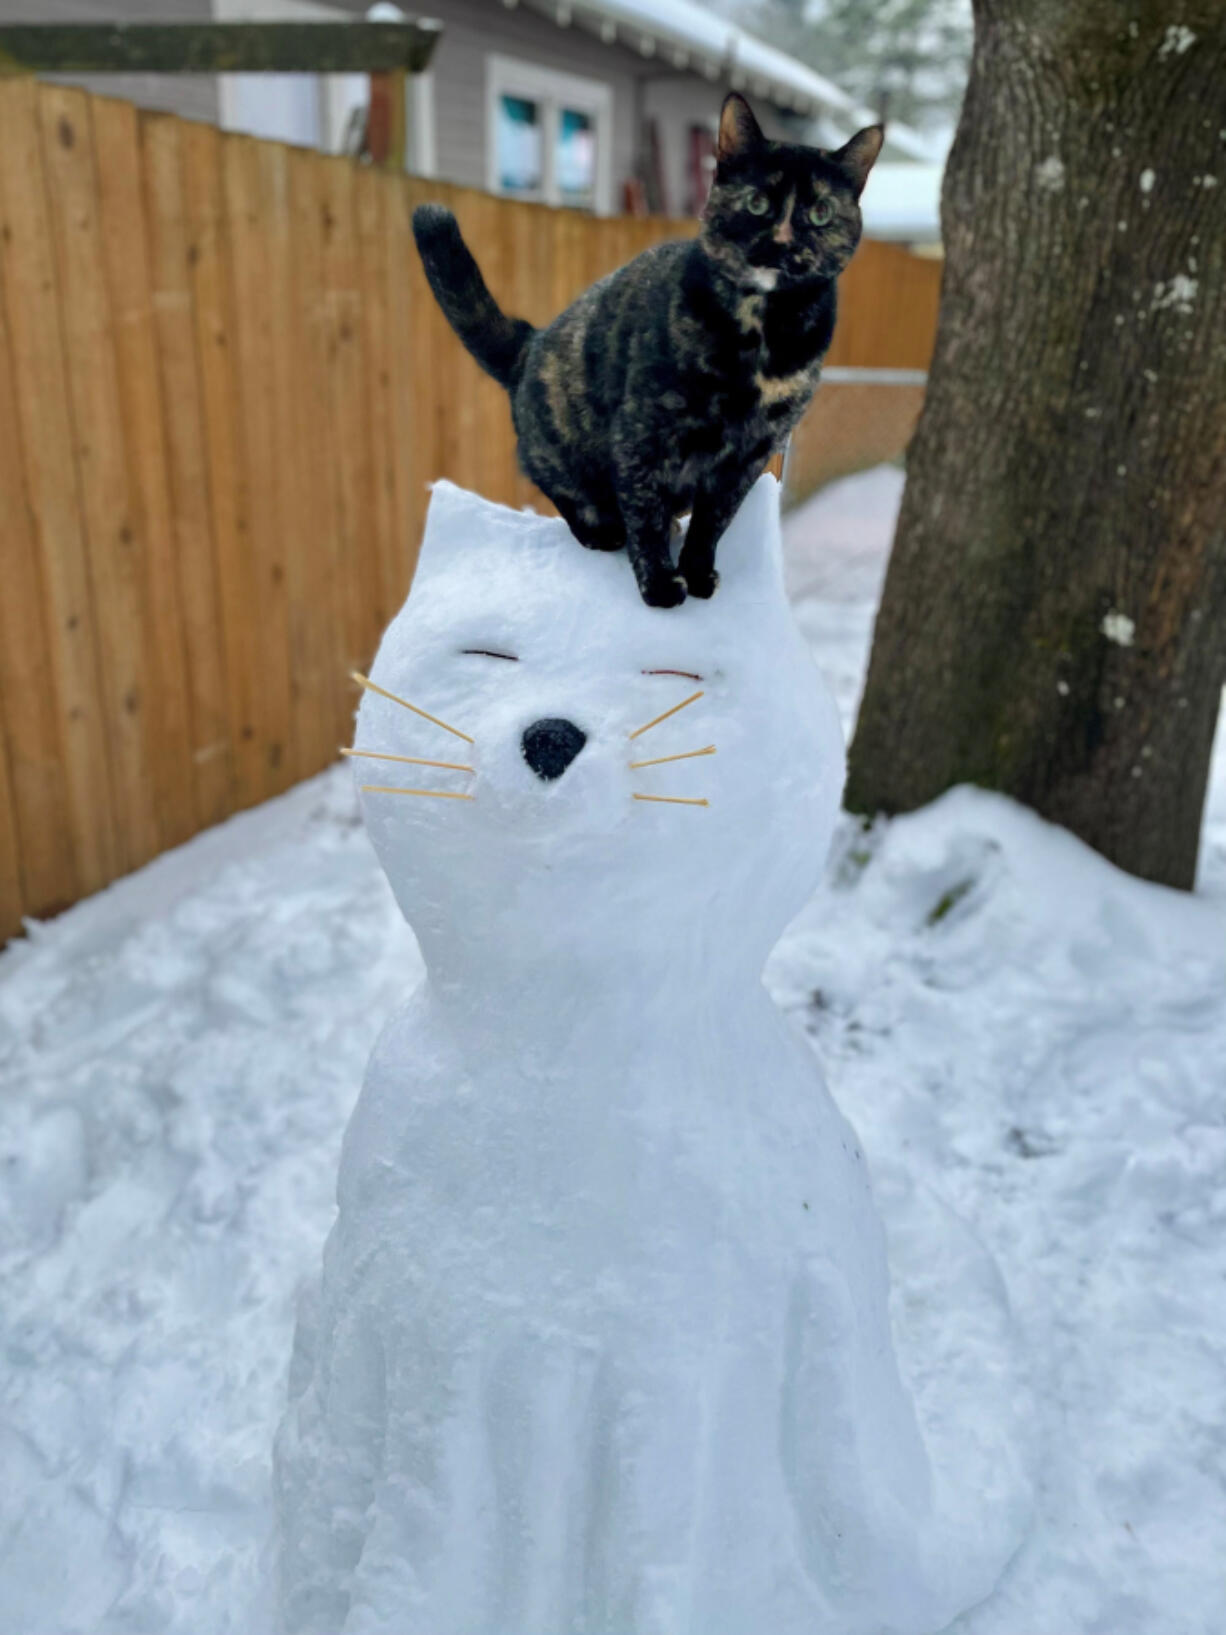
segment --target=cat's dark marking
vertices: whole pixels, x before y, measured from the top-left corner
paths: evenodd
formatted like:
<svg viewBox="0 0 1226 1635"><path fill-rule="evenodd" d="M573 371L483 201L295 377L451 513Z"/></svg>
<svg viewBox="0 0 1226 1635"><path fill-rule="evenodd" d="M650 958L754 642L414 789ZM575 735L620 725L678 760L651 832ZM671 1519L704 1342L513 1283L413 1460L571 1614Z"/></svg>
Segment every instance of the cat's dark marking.
<svg viewBox="0 0 1226 1635"><path fill-rule="evenodd" d="M694 240L655 246L589 289L544 330L505 315L493 300L449 210L428 204L414 212L413 229L432 289L450 323L477 361L509 390L522 469L550 498L582 544L605 551L627 547L644 601L659 607L714 593L716 544L773 453L780 449L812 398L835 323L837 277L857 246L862 228L858 199L884 139L880 125L862 131L836 152L766 140L745 100L733 92L721 111L717 168L700 235ZM693 514L677 568L670 552L673 521L687 509Z"/></svg>

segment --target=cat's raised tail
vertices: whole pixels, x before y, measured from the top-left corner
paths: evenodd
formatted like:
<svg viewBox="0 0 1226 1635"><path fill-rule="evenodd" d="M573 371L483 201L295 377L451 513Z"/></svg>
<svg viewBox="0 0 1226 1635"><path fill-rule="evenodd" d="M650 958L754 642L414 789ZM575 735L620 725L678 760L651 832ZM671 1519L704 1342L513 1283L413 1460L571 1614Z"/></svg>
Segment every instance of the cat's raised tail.
<svg viewBox="0 0 1226 1635"><path fill-rule="evenodd" d="M535 330L526 320L506 316L491 295L475 261L464 242L454 212L438 204L422 204L415 209L412 219L414 236L431 289L453 330L482 368L505 387L511 388L525 345Z"/></svg>

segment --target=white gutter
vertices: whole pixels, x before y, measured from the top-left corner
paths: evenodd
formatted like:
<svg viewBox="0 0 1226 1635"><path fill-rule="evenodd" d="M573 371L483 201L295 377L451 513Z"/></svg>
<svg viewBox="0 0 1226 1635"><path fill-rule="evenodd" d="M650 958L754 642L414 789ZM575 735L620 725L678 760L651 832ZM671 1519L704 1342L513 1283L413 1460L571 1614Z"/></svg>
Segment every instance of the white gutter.
<svg viewBox="0 0 1226 1635"><path fill-rule="evenodd" d="M792 57L717 16L692 0L529 0L533 8L563 26L581 22L608 44L619 43L667 66L722 81L801 115L833 114L849 131L874 122L876 117L835 84ZM887 139L890 148L912 159L931 162L938 156L920 134L900 123L890 122ZM512 8L518 0L503 0Z"/></svg>

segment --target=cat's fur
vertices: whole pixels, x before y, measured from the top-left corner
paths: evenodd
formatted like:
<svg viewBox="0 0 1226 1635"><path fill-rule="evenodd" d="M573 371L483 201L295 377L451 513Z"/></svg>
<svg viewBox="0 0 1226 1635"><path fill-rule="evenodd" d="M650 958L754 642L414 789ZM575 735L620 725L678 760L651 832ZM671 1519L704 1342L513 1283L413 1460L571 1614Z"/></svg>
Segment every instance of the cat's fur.
<svg viewBox="0 0 1226 1635"><path fill-rule="evenodd" d="M837 152L766 140L745 99L733 92L722 106L716 175L698 238L654 247L590 288L545 329L503 314L487 289L450 211L432 204L417 208L412 226L431 286L449 322L477 361L509 390L522 467L557 507L579 541L593 549L628 550L644 601L662 607L715 591L715 547L752 485L810 404L834 327L837 279L861 237L859 197L884 138L881 126L865 128ZM688 509L693 514L677 568L670 553L673 519ZM808 214L828 207L831 221L815 226Z"/></svg>

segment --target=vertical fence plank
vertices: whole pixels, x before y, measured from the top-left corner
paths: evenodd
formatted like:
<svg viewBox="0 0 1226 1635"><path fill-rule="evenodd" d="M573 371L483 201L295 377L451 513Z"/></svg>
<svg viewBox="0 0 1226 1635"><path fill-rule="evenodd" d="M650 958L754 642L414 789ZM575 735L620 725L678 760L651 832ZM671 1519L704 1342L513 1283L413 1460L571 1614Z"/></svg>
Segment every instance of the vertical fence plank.
<svg viewBox="0 0 1226 1635"><path fill-rule="evenodd" d="M216 823L234 809L233 775L201 399L189 270L189 247L183 193L182 150L179 122L167 116L144 116L140 130L149 232L150 280L171 512L170 540L176 566L189 698L190 757L201 826Z"/></svg>
<svg viewBox="0 0 1226 1635"><path fill-rule="evenodd" d="M560 313L572 299L575 280L571 264L574 238L572 221L569 212L550 211L542 225L549 235L552 250L551 265L551 308L553 314Z"/></svg>
<svg viewBox="0 0 1226 1635"><path fill-rule="evenodd" d="M75 891L75 863L67 803L68 788L56 709L56 689L47 629L47 602L43 591L37 530L27 490L11 348L0 278L0 732L6 741L7 804L12 814L7 826L0 821L1 876L14 872L21 882L21 909L32 914L44 913L68 900ZM20 915L0 880L0 943L20 927Z"/></svg>
<svg viewBox="0 0 1226 1635"><path fill-rule="evenodd" d="M145 572L148 680L144 716L148 764L151 769L161 849L182 843L200 828L192 752L192 721L181 603L175 560L157 350L152 302L137 113L130 104L98 97L92 104L102 237L114 330L121 420L129 472L130 524Z"/></svg>
<svg viewBox="0 0 1226 1635"><path fill-rule="evenodd" d="M518 313L537 327L544 327L558 314L553 302L553 239L548 227L550 216L545 206L511 201L504 212L510 231L510 259ZM516 478L512 502L519 506L529 505L547 512L553 509L519 467L516 458Z"/></svg>
<svg viewBox="0 0 1226 1635"><path fill-rule="evenodd" d="M288 200L265 192L259 145L249 138L229 136L222 143L222 170L233 284L233 325L239 381L239 411L248 504L247 567L255 595L254 611L259 621L259 639L254 651L256 679L259 693L264 795L276 794L292 783L291 713L284 550L280 511L282 473L278 471L273 329L282 321L274 306L269 274L272 237L283 232Z"/></svg>
<svg viewBox="0 0 1226 1635"><path fill-rule="evenodd" d="M480 368L473 375L473 428L467 465L471 485L479 492L500 500L510 499L514 472L514 436L507 390ZM501 200L481 193L471 201L468 218L472 228L473 242L481 247L482 268L488 285L503 310L518 317L514 285L502 224Z"/></svg>
<svg viewBox="0 0 1226 1635"><path fill-rule="evenodd" d="M475 431L476 399L479 370L458 339L431 296L433 328L433 361L438 377L451 381L449 392L441 395L441 436L438 473L460 483L468 482ZM456 210L462 225L467 193L451 187L448 202Z"/></svg>
<svg viewBox="0 0 1226 1635"><path fill-rule="evenodd" d="M3 696L0 694L0 947L21 929L23 902L17 812L9 765L9 749Z"/></svg>
<svg viewBox="0 0 1226 1635"><path fill-rule="evenodd" d="M40 912L98 888L114 877L119 868L111 778L102 705L102 674L95 631L93 591L78 500L54 249L45 188L35 86L18 80L0 86L0 188L5 301L12 362L12 393L19 422L22 454L45 603L29 609L31 627L45 618L57 730L45 741L62 758L65 802L72 839L72 867L66 867L59 891L28 902L29 912ZM56 785L47 778L42 792L51 795ZM23 793L33 783L23 776Z"/></svg>
<svg viewBox="0 0 1226 1635"><path fill-rule="evenodd" d="M346 671L348 644L347 590L338 555L339 482L331 439L329 400L328 327L323 269L324 202L320 190L320 164L316 156L294 151L289 156L292 211L295 243L294 320L297 337L298 414L296 423L302 458L303 550L291 564L291 641L304 678L302 706L318 711L319 733L314 742L319 765L328 764L351 738L354 692Z"/></svg>
<svg viewBox="0 0 1226 1635"><path fill-rule="evenodd" d="M407 185L399 179L391 179L385 212L384 269L388 298L391 440L393 483L393 558L389 586L392 610L398 609L407 594L415 565L424 511L425 479L420 477L415 447L427 413L418 413L426 395L415 390L417 365L413 355L412 305L414 263L419 263L410 229L411 194Z"/></svg>
<svg viewBox="0 0 1226 1635"><path fill-rule="evenodd" d="M333 757L320 760L319 722L316 718L317 679L309 673L310 661L295 642L294 595L301 578L306 533L313 524L302 508L305 459L298 427L300 388L294 259L294 231L289 170L289 150L281 144L266 143L255 146L261 227L266 247L265 275L270 378L271 462L266 477L253 471L253 481L271 486L277 540L269 571L277 594L276 638L282 649L279 663L286 680L290 713L286 782L314 774Z"/></svg>
<svg viewBox="0 0 1226 1635"><path fill-rule="evenodd" d="M448 324L440 331L436 331L436 347L441 339L442 349L435 357L444 377L452 382L446 395L444 421L445 442L440 471L454 482L470 488L478 485L478 446L480 434L480 404L484 373L451 330ZM462 233L470 245L477 243L478 219L481 209L480 196L468 190L453 189L450 202L456 213Z"/></svg>
<svg viewBox="0 0 1226 1635"><path fill-rule="evenodd" d="M353 167L342 160L328 160L321 165L323 259L332 451L339 479L338 548L341 583L346 593L347 668L367 669L378 638L377 600L380 582L371 515L370 455L363 350L363 320L356 245Z"/></svg>
<svg viewBox="0 0 1226 1635"><path fill-rule="evenodd" d="M47 84L39 89L40 123L58 265L75 454L103 670L102 694L114 781L120 866L129 870L155 856L160 847L152 751L146 724L156 685L149 652L151 623L146 598L145 552L130 488L113 324L104 260L90 99L82 92Z"/></svg>
<svg viewBox="0 0 1226 1635"><path fill-rule="evenodd" d="M363 347L374 553L379 577L375 624L380 633L399 604L395 596L396 581L394 508L396 502L392 368L386 264L382 249L386 236L386 216L395 201L383 175L368 166L355 172L355 213L363 327Z"/></svg>
<svg viewBox="0 0 1226 1635"><path fill-rule="evenodd" d="M207 125L182 125L184 193L199 373L226 683L227 706L238 806L247 807L264 798L263 697L259 682L258 606L249 541L249 516L244 474L239 451L239 384L237 379L226 223L222 201L220 136Z"/></svg>
<svg viewBox="0 0 1226 1635"><path fill-rule="evenodd" d="M416 539L420 541L428 498L427 485L444 473L446 402L448 396L436 387L426 394L420 391L420 381L448 379L454 388L455 375L442 376L443 352L447 327L428 285L415 244L409 262L409 332L402 364L413 395L413 433L408 455ZM438 185L413 179L406 183L406 213L410 216L417 204L439 197Z"/></svg>
<svg viewBox="0 0 1226 1635"><path fill-rule="evenodd" d="M521 479L517 443L509 396L503 389L497 389L494 398L495 459L490 478L496 483L499 498L511 505L518 505ZM518 317L525 317L518 269L516 265L516 238L514 218L509 212L497 208L496 199L490 229L495 248L492 264L508 304L508 310Z"/></svg>
<svg viewBox="0 0 1226 1635"><path fill-rule="evenodd" d="M293 777L303 778L314 774L335 757L336 745L332 727L332 695L327 670L312 636L316 627L315 590L312 574L321 520L315 509L318 452L311 439L309 421L319 407L309 400L314 388L306 351L308 327L302 310L295 163L300 156L279 144L258 147L262 195L273 202L267 217L268 283L273 315L271 338L273 401L273 450L279 477L279 513L285 593L285 635L289 685Z"/></svg>

